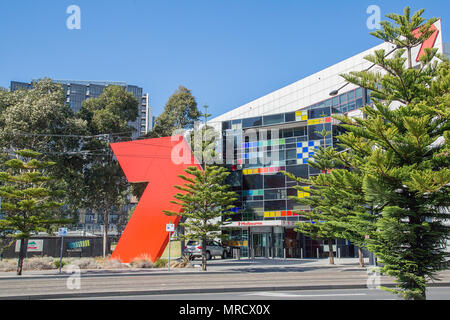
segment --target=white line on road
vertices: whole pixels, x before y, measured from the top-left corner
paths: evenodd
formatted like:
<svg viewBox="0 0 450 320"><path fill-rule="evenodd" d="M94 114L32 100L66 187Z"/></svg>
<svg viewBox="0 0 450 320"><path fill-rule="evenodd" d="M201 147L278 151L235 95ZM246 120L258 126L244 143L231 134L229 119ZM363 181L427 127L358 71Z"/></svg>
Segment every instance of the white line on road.
<svg viewBox="0 0 450 320"><path fill-rule="evenodd" d="M338 294L318 294L312 295L296 294L280 293L264 292L260 292L258 293L251 293L246 295L250 295L264 296L275 297L324 297L329 297L350 296L364 296L368 294L364 293L358 293Z"/></svg>

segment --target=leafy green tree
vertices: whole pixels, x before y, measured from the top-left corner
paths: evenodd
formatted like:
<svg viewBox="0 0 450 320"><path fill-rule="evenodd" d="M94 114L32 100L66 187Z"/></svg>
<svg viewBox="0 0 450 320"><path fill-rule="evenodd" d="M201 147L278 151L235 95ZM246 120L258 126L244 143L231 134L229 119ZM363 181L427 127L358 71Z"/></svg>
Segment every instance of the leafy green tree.
<svg viewBox="0 0 450 320"><path fill-rule="evenodd" d="M103 256L107 255L109 221L111 213L115 212L118 216L127 215L126 211L120 209L128 203L129 191L129 185L117 161L113 159L112 152L109 147L110 143L120 141L124 139L131 139L133 128L129 125L129 121L135 121L138 115L138 107L139 103L133 95L120 86L111 85L105 88L104 93L97 98L85 100L78 115L86 121L90 134L99 136L104 134L104 139L93 139L84 144L83 148L91 151L90 156L85 159L83 169L83 186L80 192L80 198L83 202L83 207L89 207L102 214L103 226Z"/></svg>
<svg viewBox="0 0 450 320"><path fill-rule="evenodd" d="M0 196L2 199L1 210L4 215L4 219L0 220L0 231L7 232L10 237L20 240L20 248L18 262L17 275L22 275L22 268L27 242L33 233L41 231L49 231L52 227L70 222L70 220L63 219L61 213L62 202L58 199L61 195L63 191L55 191L47 186L52 177L48 175L47 168L56 164L53 162L37 160L41 154L30 150L22 150L17 152L15 157L3 163L6 170L0 172Z"/></svg>
<svg viewBox="0 0 450 320"><path fill-rule="evenodd" d="M389 290L402 295L406 299L426 299L426 282L436 278L437 272L448 267L446 261L448 256L443 245L449 238L449 226L444 223L448 218L450 174L448 153L450 138L448 121L450 101L449 91L450 75L449 62L438 54L436 49L425 49L418 68L412 68L410 49L413 44L414 30L420 23L422 34L429 34L429 28L434 18L422 24L422 9L411 18L407 7L403 16L389 15L398 25L382 23L383 30L376 34L388 41L403 41L405 49L398 49L391 58L386 58L384 50L377 51L365 59L384 69L384 74L368 70L342 75L348 82L370 89L374 106L363 107L364 119L335 116L347 132L337 137L347 149L365 160L354 164L363 174L362 188L366 202L371 202L378 211L376 230L369 235L368 248L378 256L383 266L381 271L396 278L398 288ZM393 108L391 103L396 103L400 107Z"/></svg>
<svg viewBox="0 0 450 320"><path fill-rule="evenodd" d="M174 196L176 200L171 202L181 206L181 212L177 212L165 210L164 213L170 216L178 216L182 217L184 221L179 224L185 228L185 234L180 236L184 239L193 239L202 241L202 270L207 271L206 246L208 240L221 237L221 227L226 224L226 220L222 217L232 214L229 210L235 207L232 203L238 199L235 192L229 190L229 186L224 183L229 173L226 168L215 166L206 166L203 171L193 165L185 170L188 175L179 175L186 183L182 186L175 186L180 192Z"/></svg>
<svg viewBox="0 0 450 320"><path fill-rule="evenodd" d="M165 106L163 113L156 118L153 130L148 133L146 137L154 138L171 136L175 130L186 129L193 129L195 122L199 120L202 114L198 109L196 101L190 90L182 86L179 86L178 90L171 96Z"/></svg>
<svg viewBox="0 0 450 320"><path fill-rule="evenodd" d="M83 182L81 173L83 166L83 155L79 152L85 140L79 136L88 135L87 122L76 117L66 102L66 97L61 85L52 83L50 79L43 79L33 83L33 89L27 90L20 90L13 92L0 92L0 148L8 152L16 150L29 149L42 153L44 159L50 159L57 164L47 169L57 178L50 182L56 184L53 188L65 190L65 211L69 214L74 214L79 206L78 194Z"/></svg>
<svg viewBox="0 0 450 320"><path fill-rule="evenodd" d="M78 137L69 135L84 135L87 133L86 128L86 122L80 119L75 118L73 113L65 102L65 95L61 85L52 83L50 79L43 79L34 83L33 89L29 90L20 90L13 92L5 92L0 99L0 140L0 146L9 150L17 150L25 148L31 148L45 154L51 155L55 153L66 152L76 150L79 146L80 142Z"/></svg>

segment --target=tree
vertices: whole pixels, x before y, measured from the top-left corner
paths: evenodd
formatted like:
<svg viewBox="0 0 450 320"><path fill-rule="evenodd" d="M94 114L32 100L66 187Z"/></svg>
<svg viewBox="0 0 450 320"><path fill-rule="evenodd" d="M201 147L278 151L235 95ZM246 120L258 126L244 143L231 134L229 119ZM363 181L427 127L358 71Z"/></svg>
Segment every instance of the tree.
<svg viewBox="0 0 450 320"><path fill-rule="evenodd" d="M117 161L113 159L112 152L109 147L109 143L131 138L133 128L128 123L137 119L138 113L138 102L133 95L120 86L111 85L106 87L102 95L97 98L84 101L79 115L87 124L90 134L100 136L104 133L105 139L93 139L83 145L83 149L92 150L98 150L85 159L83 170L84 183L80 195L84 207L90 207L102 214L103 226L103 256L107 255L109 221L111 212L115 211L119 215L127 215L126 211L119 209L128 203L129 185Z"/></svg>
<svg viewBox="0 0 450 320"><path fill-rule="evenodd" d="M407 49L407 54L408 68L412 69L412 49L420 45L433 34L434 30L430 27L439 19L435 18L432 18L425 22L425 20L422 16L425 10L424 9L418 10L411 18L411 11L410 7L405 7L403 15L392 13L385 16L393 21L398 25L394 25L388 21L383 21L380 23L382 29L369 33L372 35L386 42L394 44L397 49Z"/></svg>
<svg viewBox="0 0 450 320"><path fill-rule="evenodd" d="M361 172L350 167L354 158L348 158L349 154L339 151L332 147L320 148L314 157L314 162L309 162L310 166L319 169L322 173L309 179L304 179L296 177L290 173L284 172L290 179L296 181L299 185L293 187L309 197L302 198L290 197L301 204L309 206L313 209L309 212L302 212L303 218L310 221L297 224L296 231L317 239L322 239L328 242L330 264L334 264L332 245L332 239L346 239L358 246L359 266L364 267L363 253L361 248L365 245L365 238L374 228L373 206L367 206L362 189L362 177Z"/></svg>
<svg viewBox="0 0 450 320"><path fill-rule="evenodd" d="M235 207L232 203L238 199L235 192L229 190L229 186L224 183L229 173L226 168L215 166L206 166L203 172L198 167L192 166L185 170L188 175L179 175L186 183L182 186L174 186L181 191L174 196L176 200L171 202L181 206L181 212L177 212L165 210L164 213L170 216L179 216L184 218L184 222L180 222L180 225L185 228L185 234L180 236L184 239L194 239L202 241L202 270L206 272L207 268L206 249L207 241L221 236L221 226L225 225L227 221L222 218L233 213L228 211Z"/></svg>
<svg viewBox="0 0 450 320"><path fill-rule="evenodd" d="M48 182L53 178L48 175L47 169L56 163L47 161L38 161L40 154L29 150L22 150L15 153L16 157L8 160L3 164L6 170L0 172L0 195L2 199L1 209L5 219L0 220L0 231L6 231L12 238L20 240L20 248L18 262L17 275L21 275L23 262L28 238L35 232L44 231L49 231L52 227L70 222L70 220L62 219L60 210L63 204L57 200L61 195L63 191L54 191L47 186Z"/></svg>
<svg viewBox="0 0 450 320"><path fill-rule="evenodd" d="M66 102L65 94L61 85L53 83L50 79L43 79L33 83L33 88L29 90L20 90L12 92L0 92L0 148L8 152L14 152L15 150L30 149L41 153L44 159L50 159L57 164L48 168L55 179L50 182L56 184L53 188L65 190L65 211L69 214L74 214L79 206L78 193L82 186L83 179L81 173L83 166L83 155L79 152L87 134L87 122L75 116Z"/></svg>
<svg viewBox="0 0 450 320"><path fill-rule="evenodd" d="M198 109L196 101L190 90L182 86L179 86L178 90L171 96L165 106L163 113L156 118L153 130L148 133L146 137L154 138L171 136L174 130L187 129L193 129L195 121L199 120L202 114Z"/></svg>
<svg viewBox="0 0 450 320"><path fill-rule="evenodd" d="M418 37L414 30L424 21L421 17L423 9L410 17L410 9L406 8L403 16L388 15L398 24L382 23L383 31L376 33L385 40L404 45L405 49L398 49L392 58L386 58L383 49L365 58L385 70L384 74L371 71L352 72L343 76L348 82L370 89L374 106L364 106L364 119L335 116L347 132L337 137L346 148L365 160L354 164L363 174L362 188L366 202L372 202L378 211L375 231L371 233L368 242L369 249L375 253L383 265L381 271L396 278L397 288L389 290L402 295L406 299L426 299L426 282L436 278L437 272L448 267L446 260L448 256L443 245L449 237L449 227L444 222L448 218L450 175L448 151L450 142L449 126L448 122L450 101L449 91L450 75L450 63L438 54L436 49L425 49L418 68L412 68L410 49L413 45L413 37ZM429 35L431 23L437 19L431 19L420 27L420 34ZM392 108L393 102L401 107Z"/></svg>

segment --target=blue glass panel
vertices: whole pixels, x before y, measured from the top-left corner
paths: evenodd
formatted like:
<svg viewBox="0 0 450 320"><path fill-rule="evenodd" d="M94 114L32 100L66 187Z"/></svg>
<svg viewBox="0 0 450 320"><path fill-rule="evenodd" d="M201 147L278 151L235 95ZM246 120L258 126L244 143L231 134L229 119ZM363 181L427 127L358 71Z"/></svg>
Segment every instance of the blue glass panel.
<svg viewBox="0 0 450 320"><path fill-rule="evenodd" d="M309 148L307 147L303 147L302 151L304 152L308 152L309 150Z"/></svg>
<svg viewBox="0 0 450 320"><path fill-rule="evenodd" d="M314 146L314 141L309 141L308 144L308 146Z"/></svg>

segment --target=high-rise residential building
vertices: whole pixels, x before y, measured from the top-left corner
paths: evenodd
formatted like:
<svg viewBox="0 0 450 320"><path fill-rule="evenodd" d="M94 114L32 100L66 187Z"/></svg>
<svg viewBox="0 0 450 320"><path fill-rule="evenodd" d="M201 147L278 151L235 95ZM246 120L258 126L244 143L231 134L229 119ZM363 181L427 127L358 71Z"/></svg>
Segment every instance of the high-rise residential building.
<svg viewBox="0 0 450 320"><path fill-rule="evenodd" d="M108 85L118 85L126 89L126 91L131 92L139 102L138 118L129 124L135 129L132 136L132 139L136 139L140 136L144 135L152 129L152 109L149 105L149 95L143 92L143 88L133 85L129 85L124 82L96 81L63 80L62 80L51 80L55 83L61 84L66 94L66 100L73 112L78 112L82 106L82 102L89 98L96 98L100 96ZM11 81L10 91L15 91L21 89L32 89L34 80L30 83Z"/></svg>

